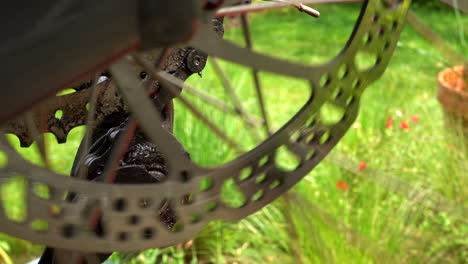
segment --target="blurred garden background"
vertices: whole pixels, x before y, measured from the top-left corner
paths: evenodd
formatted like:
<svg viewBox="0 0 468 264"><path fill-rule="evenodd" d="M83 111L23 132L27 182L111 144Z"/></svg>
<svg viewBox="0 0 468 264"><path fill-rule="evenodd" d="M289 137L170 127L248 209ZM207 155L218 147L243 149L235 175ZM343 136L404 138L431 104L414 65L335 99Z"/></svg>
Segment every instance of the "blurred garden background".
<svg viewBox="0 0 468 264"><path fill-rule="evenodd" d="M436 49L406 25L391 62L382 78L367 88L362 97L358 119L330 155L287 194L255 214L237 223L212 222L194 239L172 247L139 252L114 254L111 258L114 262L139 264L160 263L393 263L465 263L468 259L468 227L466 213L468 186L468 172L467 147L454 130L446 125L441 107L437 100L437 73L450 65ZM303 63L324 63L338 54L347 42L359 14L361 3L342 5L313 6L321 12L321 18L311 18L292 9L284 9L252 15L250 21L255 50ZM181 105L176 102L176 116L175 133L197 163L210 166L223 163L234 158L235 154L202 125ZM468 17L434 0L415 1L411 9L460 53L468 58ZM273 127L279 129L308 99L308 83L262 73L262 81ZM38 256L43 247L0 233L0 263L24 263ZM49 151L54 169L68 175L84 129L78 128L73 130L66 145L50 143ZM255 108L250 72L242 67L220 62L247 107ZM221 98L226 97L209 60L202 77L192 76L189 83ZM243 130L229 117L206 106L203 111L240 140L246 148L253 144L247 132ZM21 215L21 205L15 205L22 194L16 190L19 180L1 188L10 195L2 197L2 202L9 205L11 215ZM242 43L238 21L234 18L225 20L225 38ZM39 155L32 149L19 149L29 160L40 163ZM11 143L19 146L18 140L11 135ZM196 104L200 103L198 99L186 94ZM56 142L53 137L48 137L49 142ZM292 162L286 156L285 163Z"/></svg>

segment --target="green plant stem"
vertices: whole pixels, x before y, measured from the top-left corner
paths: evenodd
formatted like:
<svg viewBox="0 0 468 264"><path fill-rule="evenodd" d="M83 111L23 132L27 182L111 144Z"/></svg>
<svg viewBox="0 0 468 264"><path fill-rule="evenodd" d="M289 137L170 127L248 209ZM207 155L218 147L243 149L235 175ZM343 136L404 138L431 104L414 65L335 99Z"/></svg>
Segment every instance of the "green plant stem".
<svg viewBox="0 0 468 264"><path fill-rule="evenodd" d="M301 248L299 244L299 237L294 223L294 219L292 211L293 202L292 202L288 192L283 195L283 196L285 203L285 216L287 225L287 229L292 242L291 249L295 259L296 259L297 263L301 264L305 264L301 252L300 254L299 248Z"/></svg>
<svg viewBox="0 0 468 264"><path fill-rule="evenodd" d="M11 259L4 249L0 247L0 256L4 261L7 264L13 264L12 260Z"/></svg>

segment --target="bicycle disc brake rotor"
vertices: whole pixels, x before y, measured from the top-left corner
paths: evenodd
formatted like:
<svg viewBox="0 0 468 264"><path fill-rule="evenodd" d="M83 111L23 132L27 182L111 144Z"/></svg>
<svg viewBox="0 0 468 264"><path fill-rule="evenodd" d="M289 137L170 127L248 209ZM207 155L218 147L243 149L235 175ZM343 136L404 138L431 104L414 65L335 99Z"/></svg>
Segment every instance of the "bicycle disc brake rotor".
<svg viewBox="0 0 468 264"><path fill-rule="evenodd" d="M142 68L135 66L134 62L126 57L109 68L116 87L106 82L97 85L97 97L100 104L98 113L106 113L110 109L129 108L147 137L157 146L167 163L166 179L162 183L150 184L119 185L86 181L64 176L25 161L7 142L4 138L0 140L0 149L7 157L7 162L0 165L0 185L18 175L25 177L25 192L26 216L20 221L10 219L5 212L5 208L0 208L0 231L31 241L56 247L96 252L129 251L173 245L191 239L211 220L235 221L254 213L287 191L317 165L337 143L354 121L358 112L360 97L365 87L380 77L388 64L402 30L410 0L385 1L381 0L370 0L363 3L362 10L351 37L340 54L326 64L318 66L307 66L278 59L261 54L219 38L213 30L212 20L221 8L231 8L233 14L244 6L232 6L242 1L225 0L221 6L214 10L202 10L199 30L188 45L216 57L249 67L260 72L268 72L306 80L310 83L311 97L295 116L277 132L255 148L230 162L214 168L204 168L194 163L180 148L180 143L161 124L160 112L144 91L149 85L141 80ZM50 125L49 129L62 143L72 127L82 123L91 92L84 89L73 103L78 109L64 110L64 119L74 110L76 118L67 121L68 126ZM233 208L224 203L220 196L222 184L228 180L233 180L246 199L244 204L238 208ZM298 167L288 171L278 168L275 153L279 147L286 147L301 161ZM330 103L344 111L340 120L332 124L324 123L317 114L325 103ZM154 73L162 84L180 90L183 82L167 72ZM366 69L356 67L356 55L363 52L375 58L374 64ZM101 233L89 228L89 218L97 207L101 213ZM169 205L176 222L170 228L161 217L162 204ZM47 115L51 115L69 100L66 94L59 105L49 106ZM16 132L25 146L32 142L26 132ZM49 194L47 198L37 196L36 186L46 188ZM33 226L37 221L45 223L46 228L39 230ZM200 188L201 182L207 180L211 183L210 188ZM128 104L123 104L115 89L119 90ZM74 193L75 199L63 199L69 193ZM246 171L250 172L247 178L239 178ZM259 176L265 178L260 182L256 181ZM22 131L13 127L12 131Z"/></svg>

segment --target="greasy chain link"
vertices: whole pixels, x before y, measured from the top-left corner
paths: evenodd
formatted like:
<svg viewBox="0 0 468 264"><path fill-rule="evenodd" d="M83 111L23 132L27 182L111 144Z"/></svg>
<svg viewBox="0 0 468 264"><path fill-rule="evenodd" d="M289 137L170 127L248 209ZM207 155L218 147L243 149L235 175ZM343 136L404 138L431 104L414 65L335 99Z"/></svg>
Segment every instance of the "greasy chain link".
<svg viewBox="0 0 468 264"><path fill-rule="evenodd" d="M0 184L4 184L10 179L19 175L26 179L26 218L17 222L6 215L4 204L0 203L0 231L31 241L55 247L95 252L130 251L174 245L192 238L211 220L236 221L257 211L291 188L319 163L337 143L351 125L357 116L360 98L364 88L381 76L389 62L404 24L410 0L392 1L370 0L363 2L361 13L351 37L340 54L326 64L315 66L302 65L267 56L239 46L221 38L214 32L212 20L216 15L216 10L202 10L199 29L188 45L206 54L249 67L260 72L269 72L309 81L312 93L308 101L287 124L257 147L233 161L214 168L206 168L196 165L182 150L177 140L162 123L160 112L145 91L153 84L142 80L142 68L135 65L134 59L124 58L110 67L111 80L97 84L99 103L95 122L100 122L103 116L112 111L129 108L145 135L159 149L167 164L164 181L154 184L108 184L81 180L64 176L26 161L10 146L5 137L0 138L0 151L7 156L7 161L0 169ZM54 134L63 143L70 129L85 122L86 105L90 97L90 89L84 89L69 95L59 96L44 107L49 121L47 131ZM223 202L220 196L222 184L231 179L247 199L241 207L233 208ZM287 171L278 167L274 153L282 146L286 147L301 161L295 169ZM5 124L3 129L18 136L23 146L31 145L31 131L27 130L27 120ZM325 103L330 103L343 110L344 114L340 120L332 124L323 122L318 114ZM178 78L168 71L153 73L168 90L181 91L184 78ZM89 228L92 208L99 208L101 213L101 232ZM366 69L357 68L356 57L359 52L375 59L374 64ZM161 212L169 207L174 218L170 229ZM36 193L38 185L47 189L49 195L46 199ZM200 190L200 182L207 179L212 182L209 189ZM60 109L64 110L62 122L53 118L55 112ZM46 222L46 228L39 230L31 226L38 221ZM240 1L225 0L220 8L232 6ZM31 111L33 122L39 122L40 115ZM249 177L240 179L240 174L249 171ZM74 199L63 199L72 193Z"/></svg>

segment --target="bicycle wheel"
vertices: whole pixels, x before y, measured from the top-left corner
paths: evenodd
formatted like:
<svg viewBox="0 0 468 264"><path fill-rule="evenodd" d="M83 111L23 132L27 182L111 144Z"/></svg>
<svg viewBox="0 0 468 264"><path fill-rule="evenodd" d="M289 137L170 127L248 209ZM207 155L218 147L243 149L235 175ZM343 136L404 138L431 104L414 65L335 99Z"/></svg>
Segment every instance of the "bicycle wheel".
<svg viewBox="0 0 468 264"><path fill-rule="evenodd" d="M163 65L168 51L163 48L145 56L136 53L122 59L111 65L108 73L96 75L91 88L52 99L47 108L28 115L21 122L15 121L6 126L22 139L24 145L31 143L34 136L51 131L62 142L72 127L87 122L89 129L95 129L94 123L108 119L108 108L120 110L131 115L121 115L95 137L85 140L83 154L100 161L101 167L78 167L77 174L89 175L90 171L99 175L102 183L61 176L46 167L36 166L23 159L3 138L0 142L0 148L6 160L0 169L1 186L19 174L23 182L22 199L26 209L22 219L12 219L5 212L5 203L0 209L1 231L32 241L56 247L91 252L129 251L173 245L192 238L211 220L235 221L255 212L274 200L293 186L318 164L337 143L356 118L360 97L366 86L378 79L386 67L396 46L410 1L392 1L374 0L364 1L351 36L339 54L326 63L319 65L307 65L270 56L254 51L247 14L252 11L288 5L283 3L236 5L244 1L210 1L198 10L199 27L187 45L197 50L183 51L186 67L200 67L206 54L215 59L220 59L247 67L250 73L255 95L258 101L257 114L248 112L220 66L213 59L213 65L224 86L226 98L233 103L221 103L213 96L188 87L174 75L174 70L157 71L159 65ZM171 133L171 114L166 107L172 98L177 98L179 103L205 124L207 128L238 155L227 163L210 167L197 164L200 159L188 155L180 143ZM272 128L260 76L265 73L275 74L301 80L307 84L308 95L303 106L283 125L276 130ZM190 100L179 94L184 90L193 93L202 101L231 112L241 120L252 135L249 143L241 144L217 125ZM145 145L151 144L151 153L159 157L160 167L143 170L132 168L132 175L142 176L139 181L147 184L113 184L125 168L125 156L139 134ZM238 14L245 43L244 47L219 37L212 24L214 17ZM291 166L281 166L282 151L297 162ZM225 192L235 190L236 199L226 198ZM339 115L329 119L327 111L330 107ZM97 84L99 77L109 75L111 80ZM37 188L44 188L49 195L38 195ZM356 2L321 0L313 3L342 2ZM46 149L39 139L39 149ZM22 124L25 132L18 128L18 124ZM87 146L100 142L95 148ZM177 52L168 57L178 57ZM124 124L115 127L114 122ZM63 115L56 115L60 109ZM364 56L366 63L360 61Z"/></svg>

